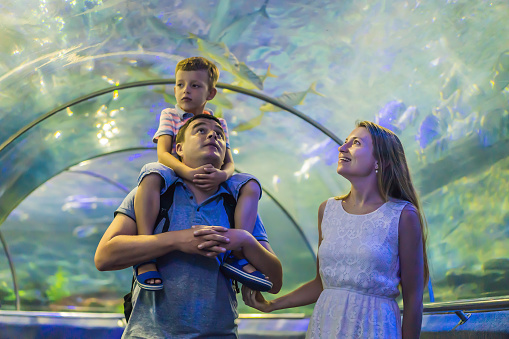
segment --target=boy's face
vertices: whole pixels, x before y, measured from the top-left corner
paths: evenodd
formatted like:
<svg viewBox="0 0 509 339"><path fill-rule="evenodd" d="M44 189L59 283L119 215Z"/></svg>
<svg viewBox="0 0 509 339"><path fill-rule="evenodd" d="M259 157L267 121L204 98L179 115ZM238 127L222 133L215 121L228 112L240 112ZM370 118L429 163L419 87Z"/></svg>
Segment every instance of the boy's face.
<svg viewBox="0 0 509 339"><path fill-rule="evenodd" d="M185 131L185 136L184 141L176 145L177 154L182 158L182 162L188 166L194 168L207 164L212 164L215 168L220 168L224 160L226 149L226 142L224 132L220 124L213 120L209 119L200 118L191 122Z"/></svg>
<svg viewBox="0 0 509 339"><path fill-rule="evenodd" d="M178 70L176 76L176 83L174 89L174 91L178 106L183 110L194 115L202 114L207 101L213 99L217 91L215 88L209 89L208 82L209 79L207 71L203 70L191 71L186 71Z"/></svg>

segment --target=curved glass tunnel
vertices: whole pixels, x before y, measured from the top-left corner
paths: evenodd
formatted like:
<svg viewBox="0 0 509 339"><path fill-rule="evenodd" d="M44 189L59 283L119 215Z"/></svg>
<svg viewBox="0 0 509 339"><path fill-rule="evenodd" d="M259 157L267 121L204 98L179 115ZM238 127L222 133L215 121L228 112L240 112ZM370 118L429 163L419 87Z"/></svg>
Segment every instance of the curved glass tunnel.
<svg viewBox="0 0 509 339"><path fill-rule="evenodd" d="M48 2L31 0L23 2L5 1L0 6L0 171L0 232L8 247L16 272L21 310L120 312L120 299L130 285L130 270L107 273L96 272L92 260L97 243L126 191L133 187L142 164L156 159L151 138L158 124L159 111L174 104L171 85L155 85L125 89L99 95L43 119L46 113L90 93L138 81L173 78L176 63L184 57L199 55L212 59L221 69L220 81L265 94L295 108L343 139L359 120L374 120L395 131L403 142L413 177L420 192L429 227L428 246L435 301L455 301L480 298L497 298L509 295L509 196L509 25L509 4L505 1L302 1L258 0L247 2L215 1L72 1ZM336 174L337 144L328 136L304 120L250 96L224 90L209 105L227 120L237 169L257 175L266 191L259 206L273 247L284 263L285 292L315 276L314 254L317 244L316 217L318 205L328 197L348 192L348 184ZM4 250L0 252L0 310L17 309L11 271ZM19 130L34 125L22 135L10 142ZM309 314L311 307L292 310ZM255 312L242 307L240 312Z"/></svg>
<svg viewBox="0 0 509 339"><path fill-rule="evenodd" d="M136 182L139 171L144 164L157 159L151 138L158 123L158 112L168 105L164 86L146 86L114 91L71 106L38 123L8 146L2 153L2 160L10 164L5 174L14 178L8 184L2 206L22 201L9 215L1 227L15 265L21 300L21 310L77 310L101 312L120 311L122 297L130 283L131 271L99 273L92 262L97 243L112 219L112 214ZM335 177L335 157L323 158L318 152L337 153L337 144L322 132L306 122L286 112L266 113L257 128L245 130L241 127L260 116L257 107L267 103L246 95L229 93L230 97L236 102L236 112L242 112L242 116L225 114L226 119L238 123L230 128L231 142L237 169L252 168L266 191L260 204L260 212L267 227L271 242L288 269L285 274L285 290L289 291L315 275L316 207L306 196L315 196L322 201L338 190L345 189ZM6 285L4 307L12 303L12 286ZM319 139L322 148L311 155L306 145L312 145ZM26 229L30 229L37 244L26 238ZM310 313L310 307L293 311ZM37 168L37 171L23 171L19 168ZM22 156L29 149L32 157ZM245 306L240 311L249 312Z"/></svg>

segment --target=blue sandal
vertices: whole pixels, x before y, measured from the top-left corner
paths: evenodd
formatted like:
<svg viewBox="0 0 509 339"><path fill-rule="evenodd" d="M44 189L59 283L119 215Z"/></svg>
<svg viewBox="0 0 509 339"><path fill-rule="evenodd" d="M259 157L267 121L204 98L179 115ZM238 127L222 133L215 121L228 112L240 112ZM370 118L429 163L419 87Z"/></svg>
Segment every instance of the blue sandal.
<svg viewBox="0 0 509 339"><path fill-rule="evenodd" d="M255 271L251 273L248 273L243 270L243 267L250 263L245 259L237 259L231 255L222 263L220 268L224 275L229 278L241 283L247 287L253 290L265 292L270 290L274 284L265 278L265 276L259 271Z"/></svg>
<svg viewBox="0 0 509 339"><path fill-rule="evenodd" d="M150 263L155 263L157 260L152 260L150 261L144 262L133 266L134 276L136 282L139 287L146 290L154 291L163 289L163 283L157 284L148 284L145 282L149 279L160 279L162 282L162 277L158 271L149 271L138 275L138 267L145 264Z"/></svg>

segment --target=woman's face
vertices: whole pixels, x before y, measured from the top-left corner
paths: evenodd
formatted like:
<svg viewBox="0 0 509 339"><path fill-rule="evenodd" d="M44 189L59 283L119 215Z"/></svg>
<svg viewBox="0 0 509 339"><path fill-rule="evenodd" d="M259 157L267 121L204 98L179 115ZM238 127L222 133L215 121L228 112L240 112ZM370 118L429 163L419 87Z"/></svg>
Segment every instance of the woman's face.
<svg viewBox="0 0 509 339"><path fill-rule="evenodd" d="M344 144L339 147L339 158L338 162L337 173L347 178L356 177L365 177L371 175L375 175L375 169L378 168L378 164L373 155L373 145L371 136L366 128L362 127L356 127L345 140Z"/></svg>

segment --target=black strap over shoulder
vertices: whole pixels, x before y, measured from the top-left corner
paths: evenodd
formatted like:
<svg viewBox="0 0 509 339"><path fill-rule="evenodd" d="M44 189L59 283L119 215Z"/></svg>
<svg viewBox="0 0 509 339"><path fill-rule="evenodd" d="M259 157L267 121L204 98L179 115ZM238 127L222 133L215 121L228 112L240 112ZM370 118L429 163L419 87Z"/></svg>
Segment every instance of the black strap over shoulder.
<svg viewBox="0 0 509 339"><path fill-rule="evenodd" d="M171 206L173 204L174 194L176 183L174 183L161 195L160 200L160 210L155 224L156 226L160 223L162 219L166 219L163 227L162 232L167 232L169 228L169 222L168 213Z"/></svg>
<svg viewBox="0 0 509 339"><path fill-rule="evenodd" d="M227 193L222 193L223 200L223 204L228 217L229 223L231 229L235 228L235 222L234 217L236 205L237 203L235 199L231 194Z"/></svg>

